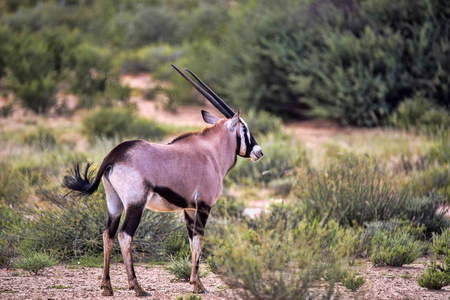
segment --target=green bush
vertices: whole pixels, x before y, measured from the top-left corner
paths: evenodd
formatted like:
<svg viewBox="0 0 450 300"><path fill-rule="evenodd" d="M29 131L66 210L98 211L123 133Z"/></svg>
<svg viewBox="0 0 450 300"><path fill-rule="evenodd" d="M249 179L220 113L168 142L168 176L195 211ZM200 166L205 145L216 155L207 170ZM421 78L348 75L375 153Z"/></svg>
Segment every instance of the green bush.
<svg viewBox="0 0 450 300"><path fill-rule="evenodd" d="M355 291L361 287L365 282L365 280L364 276L356 276L359 274L355 273L347 272L347 274L345 274L341 280L342 285L354 292Z"/></svg>
<svg viewBox="0 0 450 300"><path fill-rule="evenodd" d="M191 260L189 255L185 257L177 259L172 258L172 264L166 268L171 274L175 276L175 281L189 282L192 268Z"/></svg>
<svg viewBox="0 0 450 300"><path fill-rule="evenodd" d="M8 79L9 85L24 108L31 110L37 113L46 113L56 105L57 82L63 79L63 71L65 67L64 59L62 53L73 47L76 42L76 37L65 28L49 28L33 34L25 32L15 35L8 45L6 66L8 70Z"/></svg>
<svg viewBox="0 0 450 300"><path fill-rule="evenodd" d="M384 0L368 0L363 3L335 1L311 2L284 1L276 4L264 1L240 3L237 9L240 13L230 13L232 20L223 38L226 42L210 50L218 58L217 65L221 65L218 85L224 89L226 96L238 102L238 106L253 106L279 114L312 115L337 119L346 124L362 126L378 126L384 124L397 105L417 92L422 92L426 98L435 100L438 105L448 107L450 82L447 69L443 68L449 61L447 44L449 40L447 32L448 14L440 12L448 10L449 4L434 0L427 4L420 0L411 2L401 1L394 4ZM426 117L430 122L436 122L434 114ZM233 74L233 78L228 78L227 74Z"/></svg>
<svg viewBox="0 0 450 300"><path fill-rule="evenodd" d="M257 111L253 109L246 113L242 116L245 120L247 124L252 132L259 136L261 135L276 134L283 132L283 124L281 119L267 112L261 111Z"/></svg>
<svg viewBox="0 0 450 300"><path fill-rule="evenodd" d="M15 267L28 271L32 274L37 275L43 272L45 268L51 267L57 264L57 261L53 257L48 254L44 252L30 252L22 255L19 259L15 264Z"/></svg>
<svg viewBox="0 0 450 300"><path fill-rule="evenodd" d="M404 233L408 234L412 239L417 240L425 240L425 226L416 224L410 221L404 221L397 219L390 219L385 221L376 221L370 222L365 225L364 231L360 233L356 246L354 249L355 250L354 254L360 257L369 257L376 252L377 247L379 246L376 241L373 241L374 237L378 235L386 235L390 236L397 235Z"/></svg>
<svg viewBox="0 0 450 300"><path fill-rule="evenodd" d="M10 164L5 162L0 162L0 168L3 172L0 172L0 199L7 203L15 206L24 202L23 195L23 190L22 188L25 184L23 176Z"/></svg>
<svg viewBox="0 0 450 300"><path fill-rule="evenodd" d="M138 138L150 140L158 140L165 136L168 132L168 129L159 124L154 121L138 117L134 111L130 108L117 107L103 108L90 112L83 121L84 132L92 142L98 137L111 138L119 137L119 139L132 138Z"/></svg>
<svg viewBox="0 0 450 300"><path fill-rule="evenodd" d="M185 297L181 296L178 296L174 299L177 300L202 300L203 298L202 296L194 295L191 294Z"/></svg>
<svg viewBox="0 0 450 300"><path fill-rule="evenodd" d="M124 24L124 39L123 41L125 45L133 47L141 47L150 44L161 42L174 41L174 36L176 33L178 23L170 12L162 7L154 6L147 6L145 7L140 7L136 14L131 20L127 20L128 22Z"/></svg>
<svg viewBox="0 0 450 300"><path fill-rule="evenodd" d="M71 90L76 94L89 96L95 99L105 91L107 82L108 74L112 66L112 59L111 54L108 49L100 48L88 43L83 43L76 45L71 51L67 51L63 57L64 63L71 71L70 80Z"/></svg>
<svg viewBox="0 0 450 300"><path fill-rule="evenodd" d="M444 229L449 227L450 223L446 215L448 208L444 208L447 202L447 198L437 193L433 192L428 195L421 197L411 197L404 207L407 220L411 220L418 224L424 225L427 237L431 237L432 233L435 232L440 233Z"/></svg>
<svg viewBox="0 0 450 300"><path fill-rule="evenodd" d="M434 236L432 240L432 248L435 255L444 255L448 257L450 257L450 228L446 228L446 229L441 232L443 233Z"/></svg>
<svg viewBox="0 0 450 300"><path fill-rule="evenodd" d="M383 172L378 164L367 158L360 158L350 155L344 155L329 160L323 169L309 169L306 175L298 176L299 181L293 194L298 198L296 202L304 209L304 214L321 218L325 220L333 219L344 226L361 226L367 222L382 220L388 220L395 217L402 218L404 214L404 209L410 197L408 189L397 186L392 177Z"/></svg>
<svg viewBox="0 0 450 300"><path fill-rule="evenodd" d="M188 235L180 230L180 231L175 232L169 236L165 242L165 254L176 259L179 259L184 258L190 255L190 251L191 251L189 242L188 237Z"/></svg>
<svg viewBox="0 0 450 300"><path fill-rule="evenodd" d="M235 287L241 297L245 299L304 299L315 298L319 294L328 299L332 294L335 283L339 282L344 272L345 260L354 241L354 232L350 230L344 230L335 222L324 225L317 222L297 221L295 217L291 219L272 218L269 213L254 221L237 223L224 221L215 228L215 232L206 236L213 248L213 261L221 276L228 285ZM320 289L316 288L319 281Z"/></svg>
<svg viewBox="0 0 450 300"><path fill-rule="evenodd" d="M434 161L438 163L443 165L447 163L450 163L450 130L445 130L447 131L442 131L439 136L438 136L436 145L429 151L429 156L431 161L434 162Z"/></svg>
<svg viewBox="0 0 450 300"><path fill-rule="evenodd" d="M17 256L18 246L20 242L21 238L20 233L26 230L26 222L24 222L24 216L23 212L15 202L15 206L14 206L5 201L3 197L0 197L0 267L10 266L11 261Z"/></svg>
<svg viewBox="0 0 450 300"><path fill-rule="evenodd" d="M417 195L417 200L421 197L430 199L429 205L438 204L442 199L447 202L450 198L450 163L446 163L442 165L440 164L434 164L425 170L419 173L415 176L410 184L413 195ZM437 194L443 195L440 198ZM432 197L428 197L428 195L432 194Z"/></svg>
<svg viewBox="0 0 450 300"><path fill-rule="evenodd" d="M24 144L25 144L31 147L34 147L40 150L50 149L54 148L57 144L57 139L55 134L54 131L48 128L40 127L36 129L24 136L23 140Z"/></svg>
<svg viewBox="0 0 450 300"><path fill-rule="evenodd" d="M442 287L450 285L450 271L449 267L450 263L450 258L446 256L444 263L441 265L434 261L431 264L421 276L417 278L417 283L418 281L419 286L424 287L428 289L435 290L440 290Z"/></svg>
<svg viewBox="0 0 450 300"><path fill-rule="evenodd" d="M413 237L407 233L393 234L386 232L377 232L372 240L373 250L370 260L374 263L375 266L393 266L397 267L414 262L422 253L423 245Z"/></svg>
<svg viewBox="0 0 450 300"><path fill-rule="evenodd" d="M433 103L433 101L426 99L421 94L417 94L411 99L407 99L400 104L390 118L391 124L396 127L407 130L414 130L431 134L435 134L441 130L450 128L450 112L442 107L439 107Z"/></svg>
<svg viewBox="0 0 450 300"><path fill-rule="evenodd" d="M25 251L38 251L42 249L51 249L52 253L59 258L66 259L88 255L97 255L103 253L103 234L107 218L107 211L103 188L98 192L88 197L80 198L75 198L69 195L65 197L61 194L42 189L38 195L41 205L30 208L27 214L33 217L26 220L27 229L22 234L23 239L19 247ZM173 214L164 214L146 210L133 239L133 250L138 259L140 255L149 254L157 260L167 257L165 249L166 240L171 235L184 229L184 225L179 222L177 216ZM121 253L117 243L114 247L114 253Z"/></svg>

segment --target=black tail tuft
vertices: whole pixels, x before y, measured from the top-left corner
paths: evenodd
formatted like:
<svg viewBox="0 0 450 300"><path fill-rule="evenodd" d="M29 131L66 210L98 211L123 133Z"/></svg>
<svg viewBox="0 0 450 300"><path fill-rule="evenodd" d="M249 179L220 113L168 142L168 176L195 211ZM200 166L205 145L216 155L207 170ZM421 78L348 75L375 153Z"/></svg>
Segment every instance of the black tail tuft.
<svg viewBox="0 0 450 300"><path fill-rule="evenodd" d="M62 184L63 187L72 190L71 192L76 192L80 196L87 196L92 194L98 188L98 184L97 180L91 183L89 178L93 175L94 171L89 171L90 166L91 168L92 163L87 163L85 170L83 174L80 172L80 168L78 163L67 175L64 176Z"/></svg>

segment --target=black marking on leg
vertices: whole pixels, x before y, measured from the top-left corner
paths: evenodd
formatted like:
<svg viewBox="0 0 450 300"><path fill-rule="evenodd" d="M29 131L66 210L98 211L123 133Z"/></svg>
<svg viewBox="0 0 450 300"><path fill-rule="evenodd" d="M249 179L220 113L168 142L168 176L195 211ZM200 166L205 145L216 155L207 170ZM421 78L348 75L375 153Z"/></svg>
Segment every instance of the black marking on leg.
<svg viewBox="0 0 450 300"><path fill-rule="evenodd" d="M188 233L189 239L192 240L193 236L194 219L192 219L186 211L184 211L185 221L186 226Z"/></svg>
<svg viewBox="0 0 450 300"><path fill-rule="evenodd" d="M140 222L144 209L144 205L131 205L126 209L126 213L124 222L122 226L122 231L126 233L131 237L133 237L136 230Z"/></svg>
<svg viewBox="0 0 450 300"><path fill-rule="evenodd" d="M204 236L204 232L209 214L211 210L211 207L203 202L204 201L199 201L197 205L197 209L194 227L194 234L198 234L199 235Z"/></svg>
<svg viewBox="0 0 450 300"><path fill-rule="evenodd" d="M196 262L196 265L195 267L197 274L199 270L199 265L200 257L199 257Z"/></svg>
<svg viewBox="0 0 450 300"><path fill-rule="evenodd" d="M110 239L113 239L115 236L116 232L117 232L120 221L120 214L118 217L114 217L109 214L108 215L107 225L106 227L108 230L108 235Z"/></svg>

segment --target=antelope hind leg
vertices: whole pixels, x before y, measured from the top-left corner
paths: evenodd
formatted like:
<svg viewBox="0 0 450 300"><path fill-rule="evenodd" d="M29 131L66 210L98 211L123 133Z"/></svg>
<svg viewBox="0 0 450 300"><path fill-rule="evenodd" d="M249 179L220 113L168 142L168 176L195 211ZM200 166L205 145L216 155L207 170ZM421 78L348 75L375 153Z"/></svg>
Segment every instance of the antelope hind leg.
<svg viewBox="0 0 450 300"><path fill-rule="evenodd" d="M125 220L122 229L118 235L120 243L122 253L127 273L129 289L134 289L136 293L136 296L150 296L150 293L146 292L139 284L136 277L133 264L132 257L132 252L131 247L133 236L137 228L141 218L144 207L132 207L132 206L127 209Z"/></svg>
<svg viewBox="0 0 450 300"><path fill-rule="evenodd" d="M110 274L110 257L112 250L114 242L114 238L117 232L123 210L123 207L120 198L112 187L108 180L104 178L103 180L106 192L107 201L108 205L108 219L106 228L103 234L104 262L104 267L101 286L103 290L102 296L113 296L113 290L111 285Z"/></svg>

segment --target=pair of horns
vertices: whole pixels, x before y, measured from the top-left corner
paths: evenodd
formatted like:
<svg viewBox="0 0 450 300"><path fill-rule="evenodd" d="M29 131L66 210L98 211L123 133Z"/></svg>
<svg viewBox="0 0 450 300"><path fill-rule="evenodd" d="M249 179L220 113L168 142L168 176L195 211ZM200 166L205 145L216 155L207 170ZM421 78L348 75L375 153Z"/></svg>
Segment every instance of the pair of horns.
<svg viewBox="0 0 450 300"><path fill-rule="evenodd" d="M191 74L198 83L195 82L188 76L174 65L172 64L170 65L192 85L220 111L224 116L228 118L232 118L235 113L216 93L210 88L197 76L191 71L188 69L184 69L190 74Z"/></svg>

